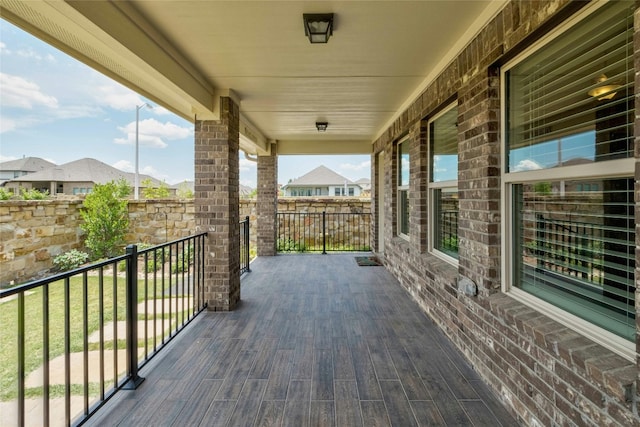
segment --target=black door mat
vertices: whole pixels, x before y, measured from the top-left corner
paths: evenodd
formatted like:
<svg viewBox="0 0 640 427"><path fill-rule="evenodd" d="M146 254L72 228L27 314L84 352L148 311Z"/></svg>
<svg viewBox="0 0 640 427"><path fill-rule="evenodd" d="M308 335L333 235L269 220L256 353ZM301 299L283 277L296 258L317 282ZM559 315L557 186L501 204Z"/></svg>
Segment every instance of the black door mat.
<svg viewBox="0 0 640 427"><path fill-rule="evenodd" d="M360 257L355 257L356 261L359 266L382 266L382 263L374 256L358 256Z"/></svg>

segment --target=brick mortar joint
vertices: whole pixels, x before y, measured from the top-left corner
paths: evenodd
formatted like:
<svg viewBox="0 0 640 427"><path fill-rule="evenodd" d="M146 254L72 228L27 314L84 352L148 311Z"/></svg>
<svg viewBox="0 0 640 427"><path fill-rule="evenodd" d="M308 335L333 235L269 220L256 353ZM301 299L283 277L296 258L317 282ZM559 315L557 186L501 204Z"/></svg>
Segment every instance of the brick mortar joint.
<svg viewBox="0 0 640 427"><path fill-rule="evenodd" d="M516 335L524 335L517 327L517 323L521 322L523 327L531 329L534 333L528 337L531 345L544 351L556 362L564 366L576 375L594 386L606 387L607 379L616 382L619 389L624 391L625 401L618 400L619 404L627 405L633 402L633 409L637 408L636 403L640 403L637 386L637 377L631 380L625 380L624 376L618 374L631 367L637 374L637 368L634 363L622 358L612 351L600 346L598 348L602 349L610 354L609 360L617 360L621 363L617 366L612 366L602 372L603 381L599 381L595 374L589 369L583 371L578 369L576 363L573 359L568 363L561 357L561 353L571 354L592 345L577 344L569 345L570 340L547 341L552 334L538 327L541 318L545 323L553 319L539 313L534 318L526 318L528 311L523 314L521 310L508 310L502 307L505 300L510 304L520 305L524 308L530 308L505 294L499 293L486 297L491 313L499 312L495 317L506 320L500 325L507 328ZM607 356L595 356L584 360L585 365L593 364L595 361ZM535 339L536 335L544 336L546 347L537 343ZM564 327L566 331L571 331L569 327ZM595 346L597 343L592 342Z"/></svg>

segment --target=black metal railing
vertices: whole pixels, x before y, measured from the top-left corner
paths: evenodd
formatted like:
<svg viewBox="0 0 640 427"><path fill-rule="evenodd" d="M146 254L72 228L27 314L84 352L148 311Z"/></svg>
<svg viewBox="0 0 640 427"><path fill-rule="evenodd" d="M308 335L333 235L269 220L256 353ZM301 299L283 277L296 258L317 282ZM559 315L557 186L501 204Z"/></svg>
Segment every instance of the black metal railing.
<svg viewBox="0 0 640 427"><path fill-rule="evenodd" d="M2 415L8 424L25 425L82 424L118 390L135 387L142 381L137 372L206 306L204 291L205 232L157 246L140 250L134 245L128 246L125 255L0 291L2 327L3 367L0 373L0 400L15 402L15 422ZM29 410L34 400L41 409ZM64 403L51 404L52 399L62 399Z"/></svg>
<svg viewBox="0 0 640 427"><path fill-rule="evenodd" d="M541 215L536 216L536 240L535 251L538 267L568 276L579 278L595 284L602 284L603 278L603 266L602 249L603 227L596 224L547 218Z"/></svg>
<svg viewBox="0 0 640 427"><path fill-rule="evenodd" d="M449 253L457 253L459 244L458 241L458 210L443 210L441 213L440 222L438 225L439 229L437 231L439 238L440 247L437 248Z"/></svg>
<svg viewBox="0 0 640 427"><path fill-rule="evenodd" d="M240 222L240 275L246 272L250 272L250 219L247 215L244 220Z"/></svg>
<svg viewBox="0 0 640 427"><path fill-rule="evenodd" d="M277 212L277 252L319 252L326 253L330 251L370 251L370 227L371 215L367 213L328 213L324 211L320 213L290 212Z"/></svg>

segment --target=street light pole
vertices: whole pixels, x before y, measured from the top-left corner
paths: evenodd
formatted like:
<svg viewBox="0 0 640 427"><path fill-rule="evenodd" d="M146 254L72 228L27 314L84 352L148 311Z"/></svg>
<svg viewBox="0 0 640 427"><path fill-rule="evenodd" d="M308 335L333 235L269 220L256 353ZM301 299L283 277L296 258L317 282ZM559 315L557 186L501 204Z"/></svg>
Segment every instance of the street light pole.
<svg viewBox="0 0 640 427"><path fill-rule="evenodd" d="M154 108L147 103L143 103L142 105L136 106L136 117L135 140L135 169L134 192L134 199L137 200L139 199L139 113L140 109L145 107Z"/></svg>

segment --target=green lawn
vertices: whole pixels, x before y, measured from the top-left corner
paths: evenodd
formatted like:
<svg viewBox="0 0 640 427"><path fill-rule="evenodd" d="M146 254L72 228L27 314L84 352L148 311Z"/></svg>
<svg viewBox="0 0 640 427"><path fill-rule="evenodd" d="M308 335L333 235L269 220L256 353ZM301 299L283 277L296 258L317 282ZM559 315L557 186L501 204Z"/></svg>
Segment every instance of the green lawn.
<svg viewBox="0 0 640 427"><path fill-rule="evenodd" d="M3 362L0 366L0 400L10 400L17 398L17 369L18 299L0 304L0 357ZM25 297L25 376L36 369L43 363L43 289L39 288ZM65 301L63 280L49 284L48 300L49 304L49 360L64 353L64 314ZM83 352L83 304L84 296L82 277L73 277L70 281L69 303L70 311L70 352ZM125 277L119 277L114 281L112 276L105 276L103 291L104 323L114 320L125 320ZM100 302L98 277L90 276L88 280L87 292L88 310L87 317L89 335L100 328L99 310ZM125 336L119 337L117 343L111 340L105 342L105 348L111 349L115 346L121 349L126 348ZM144 282L139 281L138 301L144 300ZM26 390L27 395L41 395L41 388ZM52 386L51 390L52 396L63 392L62 387ZM172 325L183 318L174 312L171 321ZM99 350L99 343L89 343L89 350ZM149 289L147 298L154 299L153 289ZM147 343L151 349L153 342L152 336ZM144 347L144 338L138 342L140 347ZM183 314L186 319L191 310ZM137 317L144 319L144 312ZM73 386L74 391L83 387ZM114 317L114 301L117 313ZM162 290L157 289L159 298ZM72 367L72 369L82 369L82 367Z"/></svg>

